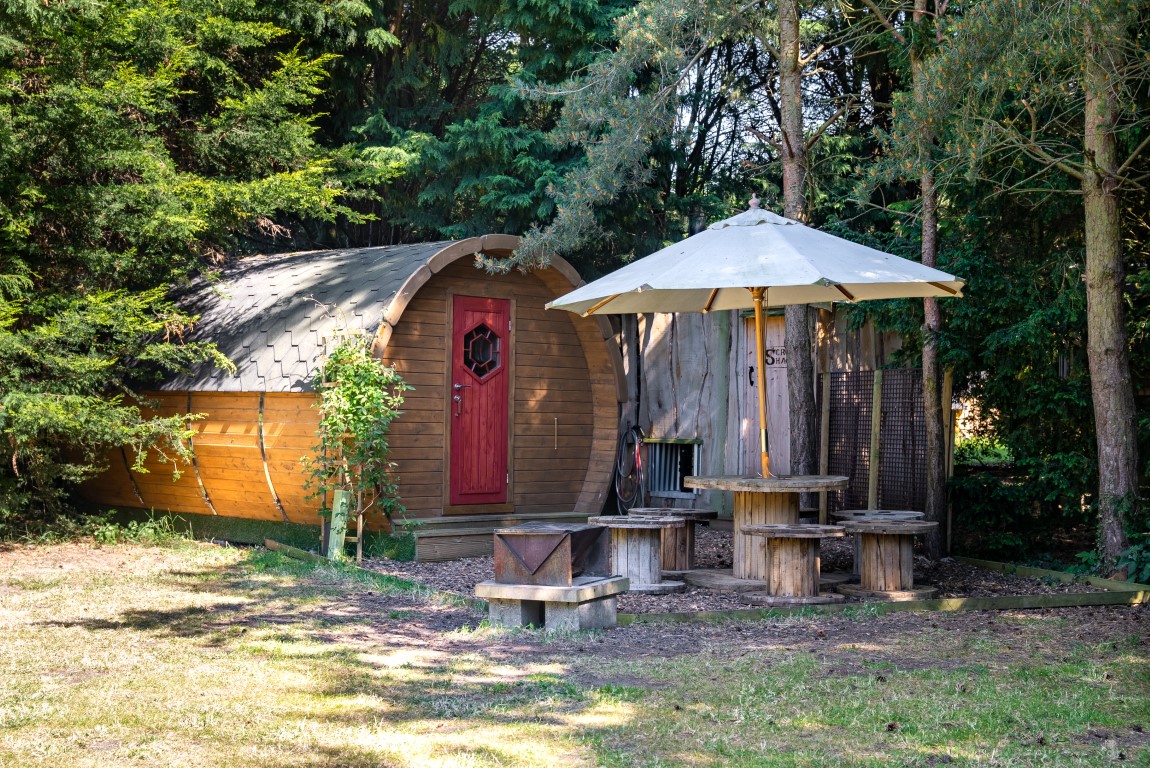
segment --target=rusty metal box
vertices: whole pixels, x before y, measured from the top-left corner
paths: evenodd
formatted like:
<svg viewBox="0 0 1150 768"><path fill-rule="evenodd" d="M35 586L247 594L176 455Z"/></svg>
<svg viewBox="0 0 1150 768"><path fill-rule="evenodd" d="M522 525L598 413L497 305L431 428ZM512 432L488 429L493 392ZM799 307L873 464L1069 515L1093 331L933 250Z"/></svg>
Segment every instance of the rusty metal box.
<svg viewBox="0 0 1150 768"><path fill-rule="evenodd" d="M495 582L503 584L522 584L570 587L576 577L608 576L608 555L609 535L605 526L571 523L528 522L514 527L495 529L494 534L494 562Z"/></svg>

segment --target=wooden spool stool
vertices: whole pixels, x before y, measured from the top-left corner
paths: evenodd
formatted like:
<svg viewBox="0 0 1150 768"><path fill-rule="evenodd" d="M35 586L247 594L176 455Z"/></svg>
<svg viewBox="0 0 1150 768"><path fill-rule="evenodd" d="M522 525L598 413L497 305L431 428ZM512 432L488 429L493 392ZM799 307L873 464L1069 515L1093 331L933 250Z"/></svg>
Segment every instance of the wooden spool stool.
<svg viewBox="0 0 1150 768"><path fill-rule="evenodd" d="M663 581L661 571L661 532L669 528L682 528L687 522L681 517L659 516L640 516L632 514L624 516L605 516L588 518L588 524L606 526L610 531L609 560L611 573L630 579L630 592L653 594L664 594L683 591L687 585L679 581Z"/></svg>
<svg viewBox="0 0 1150 768"><path fill-rule="evenodd" d="M711 520L717 518L717 512L709 510L666 508L635 508L630 511L629 515L650 516L679 517L686 521L683 527L671 527L663 529L661 535L661 563L663 572L675 574L691 570L695 567L695 554L696 524L701 521Z"/></svg>
<svg viewBox="0 0 1150 768"><path fill-rule="evenodd" d="M740 579L768 581L769 567L768 540L746 534L745 527L753 525L798 525L800 520L800 493L843 490L848 486L849 478L842 476L796 476L755 477L751 476L685 477L684 484L687 488L730 491L734 493L733 576Z"/></svg>
<svg viewBox="0 0 1150 768"><path fill-rule="evenodd" d="M750 592L739 596L742 602L766 606L841 602L845 596L833 592L823 593L819 592L820 574L819 542L824 538L835 538L844 536L844 527L824 525L768 525L745 526L743 530L746 535L764 538L769 551L768 587L766 592Z"/></svg>
<svg viewBox="0 0 1150 768"><path fill-rule="evenodd" d="M857 585L839 585L839 592L852 597L890 601L902 601L934 598L938 591L933 588L915 588L913 578L913 542L915 536L932 531L939 524L917 520L893 520L889 521L847 520L842 523L843 528L856 534L860 541L859 571L861 584Z"/></svg>
<svg viewBox="0 0 1150 768"><path fill-rule="evenodd" d="M830 513L830 516L842 523L846 521L861 522L906 521L921 520L924 516L923 512L913 511L869 509L860 509L858 510L841 510ZM859 563L861 559L861 536L855 536L851 576L857 578L859 574Z"/></svg>

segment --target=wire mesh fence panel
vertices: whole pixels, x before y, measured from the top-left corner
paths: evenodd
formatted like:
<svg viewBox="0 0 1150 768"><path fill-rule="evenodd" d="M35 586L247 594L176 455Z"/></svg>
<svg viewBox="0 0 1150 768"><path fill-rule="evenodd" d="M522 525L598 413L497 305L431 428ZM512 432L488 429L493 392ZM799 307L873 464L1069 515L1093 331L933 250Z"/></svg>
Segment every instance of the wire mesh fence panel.
<svg viewBox="0 0 1150 768"><path fill-rule="evenodd" d="M866 507L867 485L870 467L870 430L872 409L873 371L855 371L825 374L830 377L830 399L828 473L850 477L848 489L828 494L828 511Z"/></svg>
<svg viewBox="0 0 1150 768"><path fill-rule="evenodd" d="M917 369L891 369L884 371L882 391L879 461L878 507L884 509L924 511L926 498L925 479L925 417L923 403L921 371Z"/></svg>
<svg viewBox="0 0 1150 768"><path fill-rule="evenodd" d="M880 421L878 507L922 511L925 507L925 430L921 386L921 371L917 369L884 369ZM872 370L821 374L830 377L828 474L848 476L849 484L846 490L828 494L828 513L843 509L862 509L868 506L868 485L871 462L870 450L874 379Z"/></svg>

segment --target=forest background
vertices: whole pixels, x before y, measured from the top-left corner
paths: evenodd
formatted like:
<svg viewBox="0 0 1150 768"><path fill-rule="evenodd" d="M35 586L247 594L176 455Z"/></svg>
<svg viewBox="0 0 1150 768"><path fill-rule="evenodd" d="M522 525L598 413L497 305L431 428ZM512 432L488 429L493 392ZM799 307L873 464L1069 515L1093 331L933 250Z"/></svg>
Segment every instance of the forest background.
<svg viewBox="0 0 1150 768"><path fill-rule="evenodd" d="M933 238L939 267L967 279L966 299L939 303L939 318L926 332L921 301L860 305L857 316L906 335L905 362L919 365L924 343L980 411L988 442L1011 459L1009 470L969 474L951 484L952 499L984 553L1040 558L1056 536L1118 521L1122 551L1150 559L1138 489L1150 473L1150 126L1150 4L1141 0L956 0L719 3L708 0L331 0L60 0L0 0L0 430L9 453L0 466L0 535L19 535L71 511L70 490L98 467L108 445L129 445L177 458L186 450L186 421L144 418L133 394L165 373L217 355L210 345L187 340L194 323L171 299L182 286L250 253L379 245L503 232L529 236L513 266L529 266L561 252L588 280L745 208L751 191L782 212L787 190L802 192L804 219L836 234L916 259ZM1093 393L1088 350L1088 276L1100 221L1117 234L1106 276L1118 292L1101 316L1121 341L1107 349L1126 364L1094 376L1109 389ZM1115 403L1130 428L1116 437L1095 427L1099 397ZM1124 490L1105 491L1111 452L1134 471ZM798 93L781 88L780 67L802 73ZM787 13L794 15L796 58L786 55ZM1119 553L1112 548L1086 557L1113 564ZM802 121L787 132L788 108L796 105ZM802 177L783 180L800 154Z"/></svg>

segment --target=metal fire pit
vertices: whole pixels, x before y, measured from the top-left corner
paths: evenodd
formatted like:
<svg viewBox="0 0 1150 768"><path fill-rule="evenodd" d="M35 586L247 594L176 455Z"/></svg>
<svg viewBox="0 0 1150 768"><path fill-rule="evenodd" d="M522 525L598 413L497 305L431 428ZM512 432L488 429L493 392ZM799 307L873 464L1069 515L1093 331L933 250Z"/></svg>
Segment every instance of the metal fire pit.
<svg viewBox="0 0 1150 768"><path fill-rule="evenodd" d="M522 584L570 587L576 577L600 577L608 575L608 551L609 537L604 526L574 523L529 522L515 527L496 529L494 533L494 564L495 582L503 584Z"/></svg>

